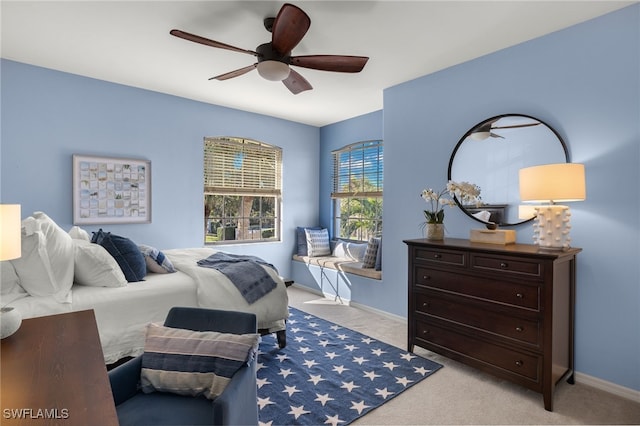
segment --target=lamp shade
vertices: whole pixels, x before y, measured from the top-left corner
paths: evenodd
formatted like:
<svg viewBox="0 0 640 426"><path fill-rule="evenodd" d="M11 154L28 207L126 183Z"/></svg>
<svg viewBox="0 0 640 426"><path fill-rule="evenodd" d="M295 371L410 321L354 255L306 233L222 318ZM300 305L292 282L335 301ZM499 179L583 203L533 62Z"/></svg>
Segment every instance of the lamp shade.
<svg viewBox="0 0 640 426"><path fill-rule="evenodd" d="M20 205L12 204L0 204L0 260L7 260L19 258L21 255L21 209Z"/></svg>
<svg viewBox="0 0 640 426"><path fill-rule="evenodd" d="M533 202L559 202L580 201L586 199L586 193L584 165L572 163L561 163L557 164L548 164L520 169L519 174L519 185L520 197L522 201Z"/></svg>

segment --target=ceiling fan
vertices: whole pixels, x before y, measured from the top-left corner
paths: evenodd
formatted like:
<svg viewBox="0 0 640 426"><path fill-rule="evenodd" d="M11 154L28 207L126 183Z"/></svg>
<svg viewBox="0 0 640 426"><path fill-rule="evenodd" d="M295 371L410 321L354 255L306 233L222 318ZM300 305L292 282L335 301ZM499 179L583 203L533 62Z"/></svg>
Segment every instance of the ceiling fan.
<svg viewBox="0 0 640 426"><path fill-rule="evenodd" d="M479 141L484 140L490 137L497 138L503 138L505 137L493 132L493 130L500 129L505 129L536 126L540 124L539 122L533 123L528 123L518 124L503 126L494 126L494 124L501 118L499 117L494 120L489 121L480 125L473 130L470 135L471 138Z"/></svg>
<svg viewBox="0 0 640 426"><path fill-rule="evenodd" d="M240 48L175 29L171 30L170 34L183 39L209 46L257 56L257 62L251 65L213 77L209 79L224 80L240 76L256 68L263 78L273 81L281 81L294 95L312 88L311 84L295 70L291 69L290 65L319 70L352 73L361 72L369 58L360 56L326 55L291 56L292 50L302 39L310 27L311 21L308 15L298 7L288 3L283 5L275 18L270 17L264 19L264 25L267 30L272 33L272 40L257 47L255 51Z"/></svg>

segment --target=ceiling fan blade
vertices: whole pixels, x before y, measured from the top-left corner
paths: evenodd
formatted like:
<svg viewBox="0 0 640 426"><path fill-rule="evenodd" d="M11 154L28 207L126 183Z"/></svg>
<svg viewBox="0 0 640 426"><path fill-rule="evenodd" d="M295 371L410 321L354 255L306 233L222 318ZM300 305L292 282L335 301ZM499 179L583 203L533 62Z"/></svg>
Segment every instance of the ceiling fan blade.
<svg viewBox="0 0 640 426"><path fill-rule="evenodd" d="M216 76L209 78L209 80L214 80L212 79L221 80L219 81L225 80L243 75L251 71L257 67L257 63L254 64L243 68L242 68L229 72Z"/></svg>
<svg viewBox="0 0 640 426"><path fill-rule="evenodd" d="M272 31L272 45L273 49L282 54L287 54L300 42L310 27L311 21L308 15L298 7L291 4L285 3L278 13L273 24Z"/></svg>
<svg viewBox="0 0 640 426"><path fill-rule="evenodd" d="M361 71L369 59L368 57L354 56L330 55L311 55L307 56L299 56L291 57L290 60L291 65L294 65L317 70L352 73L356 73Z"/></svg>
<svg viewBox="0 0 640 426"><path fill-rule="evenodd" d="M196 35L179 30L174 29L170 31L171 35L190 41L213 47L234 51L236 52L250 54L254 56L258 56L257 52L240 48L219 42L212 40Z"/></svg>
<svg viewBox="0 0 640 426"><path fill-rule="evenodd" d="M537 123L533 123L521 124L504 126L500 126L492 127L492 129L499 129L518 128L525 127L536 126L540 124L539 122Z"/></svg>
<svg viewBox="0 0 640 426"><path fill-rule="evenodd" d="M294 94L297 94L304 91L313 89L308 81L298 73L291 68L289 75L286 79L282 80L283 84Z"/></svg>

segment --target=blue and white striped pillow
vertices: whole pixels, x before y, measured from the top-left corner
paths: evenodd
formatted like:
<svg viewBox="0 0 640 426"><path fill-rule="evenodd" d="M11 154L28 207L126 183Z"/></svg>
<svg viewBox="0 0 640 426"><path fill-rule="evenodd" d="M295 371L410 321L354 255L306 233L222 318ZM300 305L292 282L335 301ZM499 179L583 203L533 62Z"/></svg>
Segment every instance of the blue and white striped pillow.
<svg viewBox="0 0 640 426"><path fill-rule="evenodd" d="M368 242L367 246L363 260L362 268L374 268L375 266L380 244L380 239L373 237L371 237Z"/></svg>
<svg viewBox="0 0 640 426"><path fill-rule="evenodd" d="M331 254L330 244L329 239L328 230L326 229L315 230L311 229L305 229L306 241L307 239L308 256L312 257L323 256L327 256Z"/></svg>
<svg viewBox="0 0 640 426"><path fill-rule="evenodd" d="M150 393L155 391L175 393L181 395L198 396L202 395L209 399L214 399L222 393L236 371L251 361L255 355L260 339L259 334L232 334L209 331L200 332L163 326L156 324L148 324L144 352L142 356L141 385L143 393Z"/></svg>
<svg viewBox="0 0 640 426"><path fill-rule="evenodd" d="M144 256L147 268L150 272L159 273L172 273L176 271L171 261L167 258L163 252L153 247L146 245L138 245L138 247Z"/></svg>

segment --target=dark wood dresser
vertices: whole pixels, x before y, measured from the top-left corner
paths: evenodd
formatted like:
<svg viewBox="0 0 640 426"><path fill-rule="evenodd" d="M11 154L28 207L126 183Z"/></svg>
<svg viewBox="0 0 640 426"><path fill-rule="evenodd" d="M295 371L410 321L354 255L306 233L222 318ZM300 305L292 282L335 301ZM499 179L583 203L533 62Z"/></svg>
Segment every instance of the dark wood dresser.
<svg viewBox="0 0 640 426"><path fill-rule="evenodd" d="M543 394L545 410L552 411L554 387L564 378L573 384L574 364L574 311L576 256L582 249L572 248L566 251L540 251L537 246L520 244L500 245L475 243L462 239L447 239L440 241L417 239L404 241L408 246L408 350L412 351L416 345L464 363Z"/></svg>
<svg viewBox="0 0 640 426"><path fill-rule="evenodd" d="M45 425L84 426L88 425L117 426L118 420L93 309L22 320L21 328L16 333L2 340L0 345L1 393L2 425Z"/></svg>

